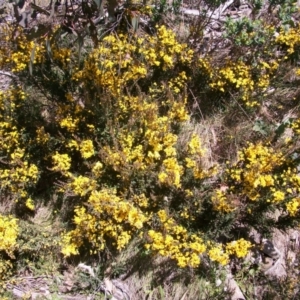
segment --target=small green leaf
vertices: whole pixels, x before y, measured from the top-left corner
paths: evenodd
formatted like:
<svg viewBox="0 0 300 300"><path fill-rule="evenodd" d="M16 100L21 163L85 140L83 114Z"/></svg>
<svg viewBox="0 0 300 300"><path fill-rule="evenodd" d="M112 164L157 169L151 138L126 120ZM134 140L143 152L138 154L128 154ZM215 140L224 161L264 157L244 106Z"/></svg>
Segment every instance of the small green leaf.
<svg viewBox="0 0 300 300"><path fill-rule="evenodd" d="M251 276L255 275L255 270L254 269L250 269L248 272L250 276L251 274Z"/></svg>
<svg viewBox="0 0 300 300"><path fill-rule="evenodd" d="M262 121L259 120L255 122L255 124L252 129L253 131L261 133L262 135L266 135L267 133L266 128L266 124Z"/></svg>

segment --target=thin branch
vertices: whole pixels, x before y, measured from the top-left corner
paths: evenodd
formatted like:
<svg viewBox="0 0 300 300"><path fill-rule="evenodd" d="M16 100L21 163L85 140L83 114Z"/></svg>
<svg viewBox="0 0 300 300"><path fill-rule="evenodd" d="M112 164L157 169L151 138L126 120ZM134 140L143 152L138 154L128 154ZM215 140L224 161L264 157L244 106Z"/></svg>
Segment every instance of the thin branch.
<svg viewBox="0 0 300 300"><path fill-rule="evenodd" d="M17 76L16 75L11 73L12 72L1 71L0 69L0 75L2 75L10 77L16 79L19 77Z"/></svg>
<svg viewBox="0 0 300 300"><path fill-rule="evenodd" d="M250 122L254 125L256 123L252 120L251 119L247 113L241 105L236 99L234 95L230 92L229 93L234 101L237 103L241 110Z"/></svg>

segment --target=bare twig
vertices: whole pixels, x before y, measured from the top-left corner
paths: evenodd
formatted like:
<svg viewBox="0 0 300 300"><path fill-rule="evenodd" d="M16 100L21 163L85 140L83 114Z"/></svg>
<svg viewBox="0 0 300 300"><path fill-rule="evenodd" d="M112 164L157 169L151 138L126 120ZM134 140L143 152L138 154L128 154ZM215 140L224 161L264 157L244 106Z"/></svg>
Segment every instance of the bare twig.
<svg viewBox="0 0 300 300"><path fill-rule="evenodd" d="M0 75L2 75L10 77L15 79L19 78L14 74L10 73L12 72L1 71L0 69Z"/></svg>

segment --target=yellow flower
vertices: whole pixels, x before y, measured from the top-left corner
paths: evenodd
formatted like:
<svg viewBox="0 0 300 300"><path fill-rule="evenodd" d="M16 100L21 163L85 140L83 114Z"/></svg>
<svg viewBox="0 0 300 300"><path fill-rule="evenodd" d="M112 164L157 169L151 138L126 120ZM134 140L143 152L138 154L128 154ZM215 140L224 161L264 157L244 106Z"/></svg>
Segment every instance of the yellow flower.
<svg viewBox="0 0 300 300"><path fill-rule="evenodd" d="M35 206L33 200L30 198L27 199L25 204L27 208L33 211L35 210Z"/></svg>
<svg viewBox="0 0 300 300"><path fill-rule="evenodd" d="M300 207L300 200L299 198L295 198L293 199L286 204L286 208L288 212L291 216L295 216L298 212Z"/></svg>
<svg viewBox="0 0 300 300"><path fill-rule="evenodd" d="M196 163L195 161L188 157L185 158L186 166L188 168L195 168L197 164Z"/></svg>
<svg viewBox="0 0 300 300"><path fill-rule="evenodd" d="M92 169L92 173L96 176L99 177L101 175L103 167L103 164L99 161L97 161L93 167Z"/></svg>
<svg viewBox="0 0 300 300"><path fill-rule="evenodd" d="M278 191L274 191L273 194L273 201L276 202L280 202L284 200L285 198L285 193L281 191L277 190Z"/></svg>
<svg viewBox="0 0 300 300"><path fill-rule="evenodd" d="M160 183L165 183L167 180L168 176L165 172L161 172L160 174L159 172L158 179Z"/></svg>
<svg viewBox="0 0 300 300"><path fill-rule="evenodd" d="M96 184L95 180L93 180L87 177L81 175L77 177L72 178L74 179L73 180L69 185L73 192L77 195L83 196L85 195L96 188Z"/></svg>
<svg viewBox="0 0 300 300"><path fill-rule="evenodd" d="M75 244L77 243L72 242L72 238L73 232L71 231L67 233L62 235L62 246L61 253L66 257L73 255L78 255L79 253L78 249L79 245Z"/></svg>
<svg viewBox="0 0 300 300"><path fill-rule="evenodd" d="M131 225L139 229L141 229L143 225L144 220L145 222L145 217L141 214L139 212L136 208L132 207L131 208L128 214L128 220L130 224Z"/></svg>
<svg viewBox="0 0 300 300"><path fill-rule="evenodd" d="M226 248L226 252L231 255L235 255L239 258L243 258L244 257L248 254L249 250L252 246L252 244L248 241L247 241L242 238L236 241L233 241L229 243L227 243Z"/></svg>
<svg viewBox="0 0 300 300"><path fill-rule="evenodd" d="M79 146L76 140L72 140L68 143L68 147L72 149L73 148L77 150L79 150Z"/></svg>
<svg viewBox="0 0 300 300"><path fill-rule="evenodd" d="M221 245L216 245L215 247L211 248L208 252L208 254L211 260L220 263L221 265L225 265L229 263L229 258L228 254L224 252Z"/></svg>
<svg viewBox="0 0 300 300"><path fill-rule="evenodd" d="M16 162L24 156L25 149L22 149L18 148L11 154L11 158L13 162Z"/></svg>
<svg viewBox="0 0 300 300"><path fill-rule="evenodd" d="M76 129L79 122L79 120L78 119L74 119L70 116L67 116L67 117L63 119L60 121L60 125L62 128L66 128L69 132L74 132Z"/></svg>
<svg viewBox="0 0 300 300"><path fill-rule="evenodd" d="M36 139L37 143L45 144L48 140L49 140L50 136L47 132L46 134L44 127L43 126L39 128L36 131L36 135L37 135Z"/></svg>
<svg viewBox="0 0 300 300"><path fill-rule="evenodd" d="M205 152L201 147L201 142L199 137L195 134L193 134L191 138L189 143L188 144L188 150L189 154L193 155L196 154L200 156L204 156L202 155L206 153Z"/></svg>
<svg viewBox="0 0 300 300"><path fill-rule="evenodd" d="M54 171L56 171L65 172L69 170L71 166L71 158L67 155L69 154L59 154L57 151L56 154L52 156L53 161L54 165L52 169Z"/></svg>
<svg viewBox="0 0 300 300"><path fill-rule="evenodd" d="M18 220L9 216L4 216L0 214L0 251L5 251L9 256L13 257L13 252L14 250L17 246L17 237L19 232L19 228L17 222Z"/></svg>
<svg viewBox="0 0 300 300"><path fill-rule="evenodd" d="M168 217L168 216L165 210L161 210L157 213L161 222L164 223L167 221Z"/></svg>
<svg viewBox="0 0 300 300"><path fill-rule="evenodd" d="M82 143L80 145L80 150L82 157L86 159L89 158L94 155L95 151L94 150L93 142L90 140L84 140L86 141L82 141Z"/></svg>
<svg viewBox="0 0 300 300"><path fill-rule="evenodd" d="M219 189L217 190L216 190L211 198L211 200L213 204L214 209L221 212L226 212L228 213L233 211L237 208L233 207L233 206L227 198L226 191L221 191L223 190Z"/></svg>
<svg viewBox="0 0 300 300"><path fill-rule="evenodd" d="M117 238L117 249L120 250L124 248L128 243L130 241L131 237L130 233L127 231L123 231Z"/></svg>

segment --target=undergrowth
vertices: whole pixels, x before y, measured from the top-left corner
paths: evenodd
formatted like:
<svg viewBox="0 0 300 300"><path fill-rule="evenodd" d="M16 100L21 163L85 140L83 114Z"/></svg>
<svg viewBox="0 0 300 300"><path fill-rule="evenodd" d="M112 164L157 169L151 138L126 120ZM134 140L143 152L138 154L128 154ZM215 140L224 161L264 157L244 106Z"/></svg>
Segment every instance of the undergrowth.
<svg viewBox="0 0 300 300"><path fill-rule="evenodd" d="M102 8L91 1L81 8L87 23L70 13L64 21L56 17L45 25L41 34L33 28L22 28L16 23L1 24L0 69L10 80L0 94L0 171L1 185L0 245L1 281L3 287L15 275L53 273L82 260L103 266L100 276L104 278L107 267L112 278L134 269L115 261L138 238L137 253L149 262L141 272L148 275L156 268L173 273L169 281L151 278L151 285L143 293L154 299L174 299L176 283L187 286L187 292L178 292L190 299L196 299L188 288L197 277L207 294L207 299L224 299L224 286L216 287L215 282L234 260L240 267L256 245L250 237L253 229L266 238L276 229L298 228L300 203L299 150L300 123L299 118L299 23L289 15L297 13L294 1L281 1L282 7L270 1L265 14L261 13L262 2L252 1L258 9L250 17L226 21L222 38L228 47L226 55L210 40L212 50L203 52L192 46L191 37L200 34L199 44L206 42L203 29L211 23L202 15L186 23L186 35L177 36L178 26L182 26L177 2L170 6L163 2L154 7L130 3L116 10L115 18L105 23L93 23L92 19ZM43 225L37 217L46 206L48 215L43 217L47 222ZM287 81L283 78L289 71L294 73ZM280 212L280 218L274 218L274 212ZM156 261L163 261L162 266L155 266ZM148 21L138 26L142 18Z"/></svg>

